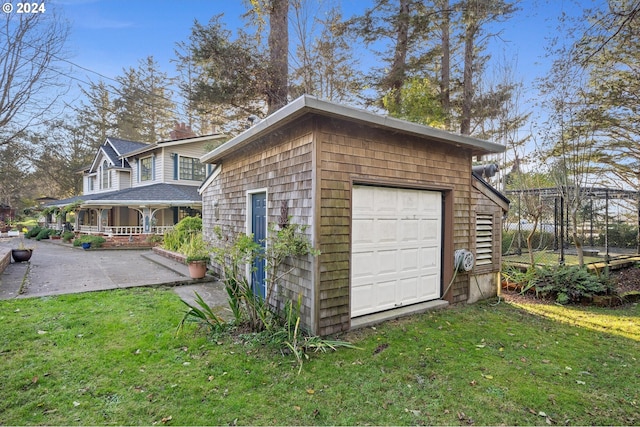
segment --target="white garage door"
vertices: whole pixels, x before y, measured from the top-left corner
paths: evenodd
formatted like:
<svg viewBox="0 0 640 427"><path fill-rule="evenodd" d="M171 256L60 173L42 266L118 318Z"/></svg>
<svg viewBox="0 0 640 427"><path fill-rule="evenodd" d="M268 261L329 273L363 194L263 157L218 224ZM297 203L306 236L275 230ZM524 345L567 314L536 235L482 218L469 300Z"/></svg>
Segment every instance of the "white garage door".
<svg viewBox="0 0 640 427"><path fill-rule="evenodd" d="M352 197L352 246L351 269L351 316L354 317L439 298L441 286L442 205L440 192L367 186L354 186Z"/></svg>

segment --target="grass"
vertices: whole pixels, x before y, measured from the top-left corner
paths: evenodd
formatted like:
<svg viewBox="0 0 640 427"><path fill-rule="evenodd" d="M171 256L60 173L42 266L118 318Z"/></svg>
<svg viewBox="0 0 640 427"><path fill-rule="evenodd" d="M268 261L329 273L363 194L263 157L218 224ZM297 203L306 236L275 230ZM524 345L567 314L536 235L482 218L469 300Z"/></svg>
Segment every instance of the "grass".
<svg viewBox="0 0 640 427"><path fill-rule="evenodd" d="M0 353L3 359L0 374L0 424L7 425L154 425L219 425L223 424L266 425L317 425L514 424L628 425L640 423L640 325L638 304L612 310L548 305L474 304L395 321L341 336L357 344L360 350L342 349L335 353L312 354L298 376L295 357L282 355L255 337L206 336L191 324L177 337L174 332L184 313L183 304L170 289L133 289L46 298L0 301Z"/></svg>
<svg viewBox="0 0 640 427"><path fill-rule="evenodd" d="M537 265L545 265L549 266L558 265L559 261L559 254L552 251L536 251L534 254L534 260ZM530 264L529 252L525 252L520 255L510 255L501 257L505 263L515 263ZM565 265L577 265L579 264L577 255L565 254ZM602 262L604 261L604 257L584 256L584 264L588 264Z"/></svg>

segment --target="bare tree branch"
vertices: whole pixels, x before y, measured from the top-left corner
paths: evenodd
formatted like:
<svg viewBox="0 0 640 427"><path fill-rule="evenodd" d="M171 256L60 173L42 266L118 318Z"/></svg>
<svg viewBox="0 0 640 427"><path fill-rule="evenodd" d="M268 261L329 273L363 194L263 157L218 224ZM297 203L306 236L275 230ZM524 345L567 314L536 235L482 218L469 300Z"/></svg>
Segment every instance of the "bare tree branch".
<svg viewBox="0 0 640 427"><path fill-rule="evenodd" d="M0 146L8 144L24 131L30 127L43 123L54 104L66 89L61 82L62 72L56 68L56 62L63 60L63 47L68 35L68 26L52 12L45 14L5 14L0 29L0 111Z"/></svg>

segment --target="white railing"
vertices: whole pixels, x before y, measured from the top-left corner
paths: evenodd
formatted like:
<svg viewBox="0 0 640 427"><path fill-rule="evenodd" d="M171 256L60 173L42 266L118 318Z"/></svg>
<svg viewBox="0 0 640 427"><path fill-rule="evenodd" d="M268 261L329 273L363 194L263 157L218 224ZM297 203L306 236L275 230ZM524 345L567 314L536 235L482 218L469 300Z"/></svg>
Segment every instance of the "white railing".
<svg viewBox="0 0 640 427"><path fill-rule="evenodd" d="M157 226L151 227L152 233L154 234L163 235L168 231L172 230L175 227L172 225L168 226Z"/></svg>
<svg viewBox="0 0 640 427"><path fill-rule="evenodd" d="M102 227L102 230L98 230L98 226L94 226L80 225L78 230L82 233L92 234L101 233L109 235L135 235L144 234L144 227L140 226L108 226ZM151 234L156 234L163 235L169 230L173 229L173 226L155 226L151 228Z"/></svg>

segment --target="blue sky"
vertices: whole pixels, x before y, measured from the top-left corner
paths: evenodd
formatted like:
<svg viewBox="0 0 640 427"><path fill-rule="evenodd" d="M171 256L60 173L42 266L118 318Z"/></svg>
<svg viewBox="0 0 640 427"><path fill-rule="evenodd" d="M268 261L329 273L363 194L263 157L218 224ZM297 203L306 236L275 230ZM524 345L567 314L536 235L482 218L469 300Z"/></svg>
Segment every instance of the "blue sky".
<svg viewBox="0 0 640 427"><path fill-rule="evenodd" d="M50 0L71 24L71 33L67 48L71 62L111 78L122 74L123 68L137 67L138 61L152 54L169 75L175 75L175 68L171 62L177 42L187 41L195 18L204 24L217 14L224 14L223 20L229 29L235 29L243 24L240 18L245 9L243 0ZM576 14L582 6L592 4L591 0L522 0L519 12L509 20L496 26L502 35L492 43L492 55L517 64L516 78L524 81L526 87L532 87L534 77L544 74L549 67L544 58L544 47L549 37L554 35L558 17L563 11L569 14ZM341 4L345 17L365 9L372 2L368 0L325 0L326 4ZM79 79L98 81L99 76L76 68Z"/></svg>

